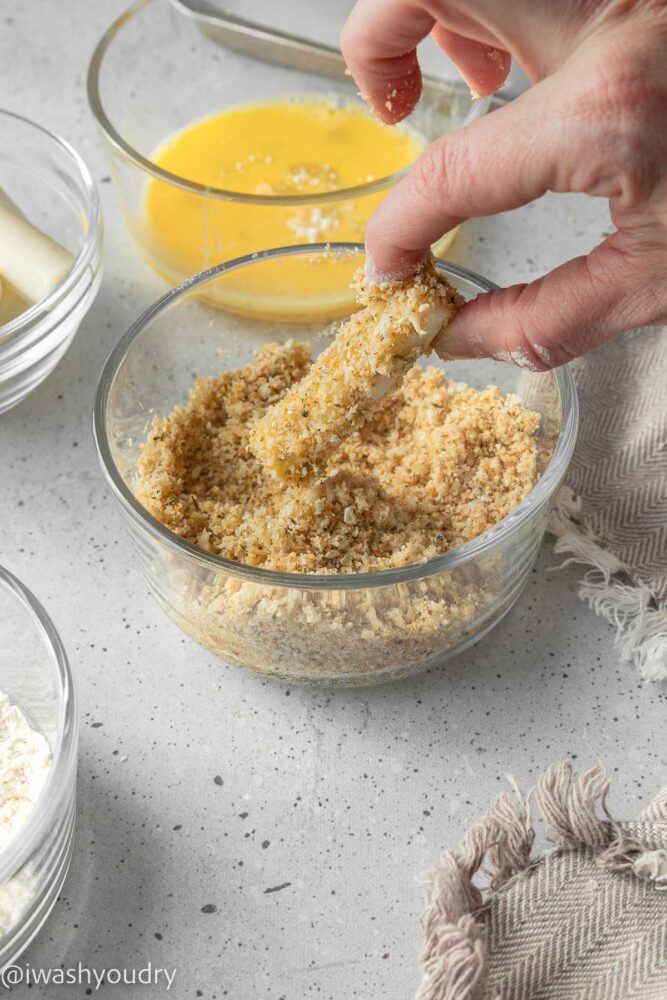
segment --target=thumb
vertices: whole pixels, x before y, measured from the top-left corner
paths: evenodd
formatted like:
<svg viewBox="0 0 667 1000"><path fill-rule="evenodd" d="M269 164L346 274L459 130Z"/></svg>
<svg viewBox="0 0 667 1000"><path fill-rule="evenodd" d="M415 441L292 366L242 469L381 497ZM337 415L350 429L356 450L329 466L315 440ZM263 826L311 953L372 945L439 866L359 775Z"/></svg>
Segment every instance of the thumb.
<svg viewBox="0 0 667 1000"><path fill-rule="evenodd" d="M529 284L517 285L484 294L464 306L453 322L436 340L435 349L445 359L490 356L532 370L541 371L556 367L588 352L628 330L667 317L667 297L660 274L664 274L667 255L665 251L640 246L627 234L615 233L588 255L571 260L543 277Z"/></svg>

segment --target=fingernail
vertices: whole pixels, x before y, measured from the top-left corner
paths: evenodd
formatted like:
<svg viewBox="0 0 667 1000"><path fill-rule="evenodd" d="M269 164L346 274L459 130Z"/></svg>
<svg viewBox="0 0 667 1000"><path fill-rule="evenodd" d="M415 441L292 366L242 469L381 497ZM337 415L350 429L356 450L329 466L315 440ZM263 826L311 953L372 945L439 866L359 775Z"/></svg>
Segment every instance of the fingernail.
<svg viewBox="0 0 667 1000"><path fill-rule="evenodd" d="M444 360L451 360L469 358L478 358L484 356L483 339L481 335L474 332L464 334L461 324L456 316L453 321L439 334L434 343L434 347L438 355Z"/></svg>
<svg viewBox="0 0 667 1000"><path fill-rule="evenodd" d="M486 357L490 359L507 363L529 371L536 372L542 370L525 348L506 349L506 348L493 350L490 343L486 342L483 335L472 330L465 331L463 323L456 317L438 336L434 343L434 348L441 359L446 361L468 359L478 359Z"/></svg>
<svg viewBox="0 0 667 1000"><path fill-rule="evenodd" d="M366 283L373 286L379 284L379 275L371 256L366 256L364 271L364 276Z"/></svg>
<svg viewBox="0 0 667 1000"><path fill-rule="evenodd" d="M368 284L375 285L380 285L403 280L416 272L423 262L424 258L416 260L412 257L407 257L403 260L399 259L395 266L391 269L382 269L377 266L370 255L367 253L364 270L365 279Z"/></svg>
<svg viewBox="0 0 667 1000"><path fill-rule="evenodd" d="M415 269L406 266L405 268L391 271L379 270L371 258L367 256L366 258L364 274L367 283L376 286L398 281L408 276Z"/></svg>

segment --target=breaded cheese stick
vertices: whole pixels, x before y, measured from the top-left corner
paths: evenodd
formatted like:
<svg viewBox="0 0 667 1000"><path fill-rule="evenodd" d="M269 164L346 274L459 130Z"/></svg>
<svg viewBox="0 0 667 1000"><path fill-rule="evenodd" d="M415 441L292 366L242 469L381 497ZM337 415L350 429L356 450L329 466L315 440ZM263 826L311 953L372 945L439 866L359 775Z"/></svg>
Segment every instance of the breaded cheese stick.
<svg viewBox="0 0 667 1000"><path fill-rule="evenodd" d="M322 468L328 457L343 439L364 422L420 355L427 353L434 339L453 318L464 301L428 260L411 278L371 286L358 277L358 301L363 307L342 324L333 342L315 361L307 374L255 423L250 436L250 449L266 468L282 479L298 479Z"/></svg>

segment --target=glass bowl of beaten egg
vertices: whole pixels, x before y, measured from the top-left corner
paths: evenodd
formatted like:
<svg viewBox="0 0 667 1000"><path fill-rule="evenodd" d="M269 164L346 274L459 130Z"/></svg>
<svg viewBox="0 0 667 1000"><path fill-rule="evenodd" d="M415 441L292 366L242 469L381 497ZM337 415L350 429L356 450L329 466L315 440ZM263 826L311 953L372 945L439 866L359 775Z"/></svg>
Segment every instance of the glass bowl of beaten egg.
<svg viewBox="0 0 667 1000"><path fill-rule="evenodd" d="M0 814L0 969L16 961L42 926L51 911L62 888L71 860L74 832L78 727L76 694L65 650L47 613L27 588L6 570L0 566L0 690L2 699L3 747L13 731L13 753L6 751L0 764L1 799ZM29 769L33 779L18 801L17 778L21 786L25 778L19 778L18 735L25 738L37 763Z"/></svg>
<svg viewBox="0 0 667 1000"><path fill-rule="evenodd" d="M272 247L331 241L362 241L368 216L428 143L445 132L469 123L488 109L489 99L475 100L463 83L443 81L435 91L429 89L407 123L390 128L370 114L351 79L334 79L266 62L225 48L165 0L141 0L116 21L103 36L93 56L88 74L88 98L105 140L116 190L124 218L145 262L173 285L217 263ZM350 268L340 265L305 273L286 260L282 265L282 282L265 314L298 319L318 308L321 314L342 313L351 305ZM266 304L266 289L259 304L251 274L240 273L225 287L223 307L255 316ZM436 250L442 254L455 234L449 234ZM210 298L221 292L207 287L200 292Z"/></svg>
<svg viewBox="0 0 667 1000"><path fill-rule="evenodd" d="M332 323L315 310L310 323L295 327L290 320L248 316L209 305L224 300L241 278L271 299L282 283L285 263L306 271L334 263L354 270L363 264L363 246L338 243L330 246L283 248L231 261L198 275L161 298L139 318L110 355L102 374L95 403L94 430L102 468L120 507L143 574L154 597L179 627L222 660L283 681L352 686L394 680L438 665L475 643L501 620L521 594L537 554L554 497L567 469L577 434L577 401L572 379L566 367L539 375L490 359L442 363L433 355L421 367L481 391L491 384L517 396L522 406L536 414L534 484L507 516L468 541L421 562L368 573L282 572L267 568L255 554L253 565L206 550L153 515L142 500L142 456L146 440L165 441L164 433L153 422L186 405L195 379L230 373L250 364L258 348L304 340L315 356L332 340ZM198 427L210 441L220 432L244 391L239 382L229 391L211 387L217 422L199 419ZM493 288L490 282L449 262L438 262L442 272L467 300ZM231 465L198 453L196 475L215 475L223 485L235 475ZM261 487L263 471L246 455L251 482ZM253 492L242 503L237 518L248 518ZM279 529L276 521L267 517L266 538ZM441 410L433 408L427 420L442 424ZM412 471L412 457L402 456L409 475ZM440 435L438 447L449 448L449 441ZM357 468L348 471L354 484Z"/></svg>

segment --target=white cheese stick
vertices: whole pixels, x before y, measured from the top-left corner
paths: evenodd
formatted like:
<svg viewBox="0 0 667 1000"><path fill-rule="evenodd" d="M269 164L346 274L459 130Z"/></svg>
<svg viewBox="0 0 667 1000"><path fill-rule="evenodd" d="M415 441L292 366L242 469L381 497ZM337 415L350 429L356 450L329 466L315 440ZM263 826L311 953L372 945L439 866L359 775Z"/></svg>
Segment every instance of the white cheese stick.
<svg viewBox="0 0 667 1000"><path fill-rule="evenodd" d="M31 304L21 297L11 285L6 281L0 281L0 326L7 324L27 310Z"/></svg>
<svg viewBox="0 0 667 1000"><path fill-rule="evenodd" d="M74 259L72 254L32 224L7 195L0 189L0 273L28 303L34 303L42 300L54 290L71 268Z"/></svg>
<svg viewBox="0 0 667 1000"><path fill-rule="evenodd" d="M250 449L265 467L281 479L298 479L322 469L329 456L343 439L364 422L421 355L428 353L436 336L454 317L463 300L429 260L417 274L407 279L375 286L360 284L358 301L364 306L342 324L333 342L315 361L307 374L254 424L250 437Z"/></svg>

